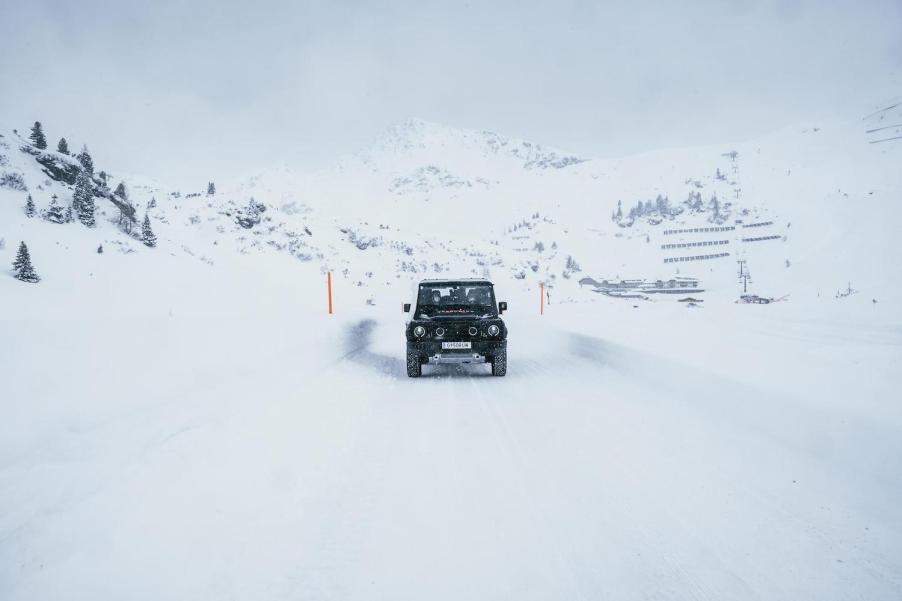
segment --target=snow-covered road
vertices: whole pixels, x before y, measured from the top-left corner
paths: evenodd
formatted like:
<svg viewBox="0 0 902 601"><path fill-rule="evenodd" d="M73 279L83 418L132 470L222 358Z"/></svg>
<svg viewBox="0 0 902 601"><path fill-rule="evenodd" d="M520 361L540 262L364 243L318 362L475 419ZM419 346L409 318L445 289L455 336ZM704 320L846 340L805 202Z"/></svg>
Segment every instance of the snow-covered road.
<svg viewBox="0 0 902 601"><path fill-rule="evenodd" d="M13 406L3 428L0 474L0 596L4 599L794 599L898 599L902 594L902 529L899 409L872 396L899 383L892 364L899 358L898 333L842 345L871 366L871 381L857 385L867 399L846 397L853 384L836 369L842 361L806 338L817 330L802 324L797 331L778 324L787 337L777 356L730 376L736 349L710 348L710 369L648 348L660 343L650 327L643 343L601 335L606 323L577 331L567 323L512 317L510 375L494 379L486 366L428 369L419 380L405 378L398 322L376 313L313 326L302 317L257 322L239 321L231 329L177 318L142 324L140 337L84 322L48 323L7 324L19 350L4 349L3 364L19 377L13 395L29 403ZM793 382L772 385L757 378L807 348L811 353ZM706 348L721 339L703 329L692 348ZM752 321L747 331L776 325Z"/></svg>

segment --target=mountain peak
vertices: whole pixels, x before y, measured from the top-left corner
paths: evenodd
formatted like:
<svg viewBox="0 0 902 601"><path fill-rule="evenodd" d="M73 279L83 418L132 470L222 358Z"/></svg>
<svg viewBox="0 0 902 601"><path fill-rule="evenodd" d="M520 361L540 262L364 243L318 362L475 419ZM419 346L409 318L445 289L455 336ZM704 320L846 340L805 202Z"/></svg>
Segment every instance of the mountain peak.
<svg viewBox="0 0 902 601"><path fill-rule="evenodd" d="M506 136L492 131L455 128L428 121L417 117L412 117L387 129L370 148L356 156L371 167L376 168L396 162L399 158L424 163L434 163L450 156L465 157L482 160L494 158L517 163L524 169L558 169L589 160L532 142Z"/></svg>

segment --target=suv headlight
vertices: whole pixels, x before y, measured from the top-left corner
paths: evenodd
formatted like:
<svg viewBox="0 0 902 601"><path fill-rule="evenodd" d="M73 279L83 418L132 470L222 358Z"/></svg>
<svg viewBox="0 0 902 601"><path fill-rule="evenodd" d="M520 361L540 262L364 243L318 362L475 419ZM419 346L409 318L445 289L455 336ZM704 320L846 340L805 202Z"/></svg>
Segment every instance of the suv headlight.
<svg viewBox="0 0 902 601"><path fill-rule="evenodd" d="M422 326L416 326L413 331L414 335L417 337L421 337L425 335L425 328Z"/></svg>
<svg viewBox="0 0 902 601"><path fill-rule="evenodd" d="M496 336L500 333L500 329L499 326L493 324L489 326L487 331L490 336Z"/></svg>

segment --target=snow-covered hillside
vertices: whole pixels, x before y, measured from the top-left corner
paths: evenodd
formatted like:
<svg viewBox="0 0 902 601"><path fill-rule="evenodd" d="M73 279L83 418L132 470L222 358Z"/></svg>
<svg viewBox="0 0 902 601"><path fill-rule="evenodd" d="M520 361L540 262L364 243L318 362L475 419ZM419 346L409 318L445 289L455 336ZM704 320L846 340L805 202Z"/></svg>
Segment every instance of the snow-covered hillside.
<svg viewBox="0 0 902 601"><path fill-rule="evenodd" d="M508 280L522 293L536 292L540 281L563 300L587 301L597 294L578 283L582 278L667 280L679 274L700 278L704 289L734 299L738 296L737 259L746 259L756 292L774 297L789 295L795 303L817 303L851 287L871 299L897 299L899 266L891 252L902 177L897 167L902 144L873 144L874 114L866 119L793 127L747 143L686 150L668 150L615 160L589 160L489 132L465 131L412 119L388 131L369 148L341 161L336 168L307 175L282 166L219 185L217 192L173 190L146 178L131 176L124 180L139 217L147 212L162 241L159 252L146 250L114 226L120 210L100 200L102 222L95 233L80 234L100 243L106 238L138 254L169 254L214 266L239 254L288 254L317 272L329 270L360 290L352 302L397 297L397 286L432 274L476 275ZM3 137L6 174L18 174L42 210L53 194L68 202L71 188L52 179L27 151L28 141L9 133ZM40 221L23 221L24 191L3 189L4 237L12 241L5 252L14 252L16 227L35 227L35 260L56 261L39 247L76 233ZM248 229L237 222L252 200L263 210Z"/></svg>
<svg viewBox="0 0 902 601"><path fill-rule="evenodd" d="M897 599L902 597L901 412L896 396L902 380L902 272L895 249L902 194L902 143L873 141L878 120L895 122L891 102L845 121L802 125L732 145L664 150L618 159L591 159L496 134L409 120L329 170L304 174L284 165L191 190L168 188L165 174L100 176L104 157L95 157L96 227L46 219L53 195L64 210L72 200L78 159L35 148L12 130L0 130L0 408L0 599L564 599ZM405 378L402 304L421 277L492 277L500 300L508 301L510 371L505 378L487 378L485 366L428 368L420 380ZM20 282L8 271L23 240L41 282ZM750 291L782 302L739 305L739 259L751 273ZM699 281L694 304L662 291L675 276ZM598 283L635 280L643 298L606 296ZM332 271L335 315L326 314L326 271ZM145 214L157 241L152 248L141 241ZM539 284L549 292L539 316ZM36 208L33 218L24 212L29 194Z"/></svg>

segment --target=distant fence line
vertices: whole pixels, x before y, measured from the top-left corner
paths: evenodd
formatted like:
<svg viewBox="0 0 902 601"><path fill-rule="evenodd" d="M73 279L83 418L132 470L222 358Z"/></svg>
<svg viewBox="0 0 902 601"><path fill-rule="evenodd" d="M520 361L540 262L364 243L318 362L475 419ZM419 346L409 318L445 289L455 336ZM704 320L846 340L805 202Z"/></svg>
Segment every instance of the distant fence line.
<svg viewBox="0 0 902 601"><path fill-rule="evenodd" d="M692 228L688 229L666 230L663 231L663 235L668 235L686 233L703 233L714 232L731 231L737 229L733 226L718 226L716 227Z"/></svg>
<svg viewBox="0 0 902 601"><path fill-rule="evenodd" d="M748 224L743 224L742 227L744 228L748 228L761 227L766 226L773 225L774 221L767 221L765 222L754 223Z"/></svg>
<svg viewBox="0 0 902 601"><path fill-rule="evenodd" d="M710 246L722 245L729 244L730 240L717 240L713 241L705 241L685 243L674 243L661 245L661 249L687 248L691 247Z"/></svg>
<svg viewBox="0 0 902 601"><path fill-rule="evenodd" d="M691 261L705 260L726 257L730 256L729 252L713 254L683 257L673 257L664 259L664 263L671 263Z"/></svg>
<svg viewBox="0 0 902 601"><path fill-rule="evenodd" d="M742 238L742 242L754 242L768 240L780 239L783 236L779 235L772 235L768 236L758 237L746 238Z"/></svg>

